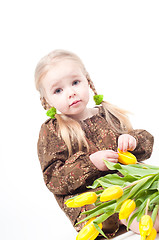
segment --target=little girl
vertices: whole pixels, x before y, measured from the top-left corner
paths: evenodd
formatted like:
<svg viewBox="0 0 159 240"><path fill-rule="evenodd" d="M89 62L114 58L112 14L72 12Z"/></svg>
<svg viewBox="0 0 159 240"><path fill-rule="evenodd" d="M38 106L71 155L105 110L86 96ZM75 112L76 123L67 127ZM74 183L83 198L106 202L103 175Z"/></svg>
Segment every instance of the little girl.
<svg viewBox="0 0 159 240"><path fill-rule="evenodd" d="M41 127L38 144L38 154L45 182L47 187L54 195L59 205L70 219L74 226L81 218L79 214L89 208L87 206L80 208L67 208L64 202L69 198L77 194L88 191L87 186L92 184L95 179L110 173L103 160L114 162L118 162L118 156L117 149L124 151L130 150L136 157L138 161L145 160L151 156L153 144L153 136L145 130L133 130L125 111L118 108L103 100L103 95L98 95L92 81L82 62L78 56L70 52L62 50L56 50L41 59L36 68L35 73L35 79L36 87L40 94L41 102L45 110L50 110L46 113L50 117ZM118 214L115 214L103 223L103 230L108 237L114 236L119 228ZM93 92L96 105L94 108L88 108L87 106L89 99L89 87ZM78 232L84 224L80 224L75 227Z"/></svg>

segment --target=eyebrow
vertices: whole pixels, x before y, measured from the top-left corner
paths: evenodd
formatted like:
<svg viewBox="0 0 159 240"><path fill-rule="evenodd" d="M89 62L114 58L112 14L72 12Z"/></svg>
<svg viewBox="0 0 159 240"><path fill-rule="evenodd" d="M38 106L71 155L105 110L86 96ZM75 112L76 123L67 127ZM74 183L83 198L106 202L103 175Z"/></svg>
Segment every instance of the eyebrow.
<svg viewBox="0 0 159 240"><path fill-rule="evenodd" d="M51 85L50 90L50 91L55 87L57 87L55 86L59 83L57 82L55 82L55 83Z"/></svg>

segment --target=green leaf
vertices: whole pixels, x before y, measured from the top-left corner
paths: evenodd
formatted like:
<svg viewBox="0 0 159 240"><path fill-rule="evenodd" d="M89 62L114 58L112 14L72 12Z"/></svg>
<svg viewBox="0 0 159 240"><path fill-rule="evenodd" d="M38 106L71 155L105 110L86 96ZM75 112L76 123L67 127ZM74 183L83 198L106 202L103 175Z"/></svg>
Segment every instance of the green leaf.
<svg viewBox="0 0 159 240"><path fill-rule="evenodd" d="M116 203L116 207L115 211L118 212L123 202L128 199L129 193L132 188L132 186L124 190L124 194L118 199Z"/></svg>
<svg viewBox="0 0 159 240"><path fill-rule="evenodd" d="M151 187L151 189L155 189L155 190L159 191L159 179L158 179L155 181L154 182Z"/></svg>
<svg viewBox="0 0 159 240"><path fill-rule="evenodd" d="M136 164L124 165L117 163L107 162L109 161L104 160L105 163L108 168L108 169L113 170L117 170L123 174L124 176L129 175L141 177L151 174L155 174L159 173L159 167L152 166L143 164Z"/></svg>
<svg viewBox="0 0 159 240"><path fill-rule="evenodd" d="M108 211L95 219L93 222L98 224L103 222L112 215L114 214L114 213L113 209L112 211Z"/></svg>
<svg viewBox="0 0 159 240"><path fill-rule="evenodd" d="M93 223L95 227L99 232L100 233L105 237L107 238L103 231L99 228L98 224L102 223L103 222L112 215L114 214L114 211L107 211L109 212L105 213L102 215L96 218L93 222Z"/></svg>
<svg viewBox="0 0 159 240"><path fill-rule="evenodd" d="M148 190L144 190L142 193L141 191L139 195L136 196L138 197L135 197L135 201L137 209L144 201L145 199L145 195L147 199L148 198L154 193L156 192L151 190L150 190L146 189Z"/></svg>
<svg viewBox="0 0 159 240"><path fill-rule="evenodd" d="M151 201L151 200L155 198L157 195L157 193L155 193L150 196L146 196L145 194L145 199L138 209L138 213L139 212L137 217L137 221L140 221L140 219L142 216L143 215L144 215L145 210L148 198L150 199L150 203Z"/></svg>
<svg viewBox="0 0 159 240"><path fill-rule="evenodd" d="M144 215L147 202L147 198L148 199L147 197L143 203L142 203L138 209L137 221L139 222L142 216Z"/></svg>
<svg viewBox="0 0 159 240"><path fill-rule="evenodd" d="M151 217L154 225L156 218L159 208L159 205L157 205L154 207Z"/></svg>
<svg viewBox="0 0 159 240"><path fill-rule="evenodd" d="M122 169L122 165L118 163L114 163L104 160L105 163L109 170L117 170Z"/></svg>
<svg viewBox="0 0 159 240"><path fill-rule="evenodd" d="M158 193L157 191L158 195L151 200L151 203L154 204L159 204L159 191Z"/></svg>
<svg viewBox="0 0 159 240"><path fill-rule="evenodd" d="M148 180L151 176L146 176L148 177L142 178L143 179L139 180L141 182L139 182L135 185L134 185L129 194L129 198L131 198L134 194L138 193L140 188L143 187L143 186Z"/></svg>
<svg viewBox="0 0 159 240"><path fill-rule="evenodd" d="M80 213L86 215L91 214L103 208L104 209L109 206L114 204L116 201L114 200L110 200L112 201L105 202L103 203L99 206L90 210L86 211L82 213Z"/></svg>
<svg viewBox="0 0 159 240"><path fill-rule="evenodd" d="M109 187L113 185L118 185L122 187L124 187L128 185L132 182L138 179L137 177L134 177L130 175L128 175L124 177L122 177L117 174L109 174L105 176L97 179L98 180L95 180L92 186L89 186L89 188L93 188L94 189L98 187L102 187L105 188Z"/></svg>
<svg viewBox="0 0 159 240"><path fill-rule="evenodd" d="M98 210L98 207L94 209L95 211L90 214L85 218L83 219L79 222L76 224L79 224L90 219L91 218L104 214L107 212L112 211L114 212L115 204L116 203L112 204L111 204L103 208L99 208ZM85 212L84 213L85 215Z"/></svg>
<svg viewBox="0 0 159 240"><path fill-rule="evenodd" d="M151 177L142 185L142 189L140 186L140 188L133 197L136 197L142 194L143 194L144 191L148 189L151 190L151 186L156 179L157 177L158 179L158 174L156 175L150 175L145 178L145 179L149 177ZM144 179L143 177L141 181L144 181Z"/></svg>
<svg viewBox="0 0 159 240"><path fill-rule="evenodd" d="M97 224L93 222L94 225L98 232L106 238L107 238L107 237L102 230L98 225L99 224Z"/></svg>
<svg viewBox="0 0 159 240"><path fill-rule="evenodd" d="M85 218L78 222L77 225L92 218L102 214L105 212L105 209L103 208L99 210L94 212L93 213L89 215Z"/></svg>

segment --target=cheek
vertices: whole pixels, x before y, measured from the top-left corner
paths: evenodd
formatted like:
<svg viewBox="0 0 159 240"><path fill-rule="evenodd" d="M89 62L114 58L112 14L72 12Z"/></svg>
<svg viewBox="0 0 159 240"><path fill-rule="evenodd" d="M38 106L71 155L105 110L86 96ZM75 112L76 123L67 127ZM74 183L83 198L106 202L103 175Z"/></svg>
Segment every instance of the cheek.
<svg viewBox="0 0 159 240"><path fill-rule="evenodd" d="M51 96L46 96L46 99L50 106L53 106L53 102L54 102Z"/></svg>
<svg viewBox="0 0 159 240"><path fill-rule="evenodd" d="M54 98L52 101L54 107L57 108L61 113L61 109L62 111L67 107L67 103L65 98L63 98L65 97L61 95L59 98L59 96L55 97Z"/></svg>
<svg viewBox="0 0 159 240"><path fill-rule="evenodd" d="M60 101L57 101L55 97L52 96L54 95L47 95L46 97L47 101L51 107L53 107L57 108L57 106L59 102ZM57 103L57 104L56 105L56 103Z"/></svg>
<svg viewBox="0 0 159 240"><path fill-rule="evenodd" d="M86 86L82 92L82 96L83 94L84 99L88 101L89 99L89 90Z"/></svg>

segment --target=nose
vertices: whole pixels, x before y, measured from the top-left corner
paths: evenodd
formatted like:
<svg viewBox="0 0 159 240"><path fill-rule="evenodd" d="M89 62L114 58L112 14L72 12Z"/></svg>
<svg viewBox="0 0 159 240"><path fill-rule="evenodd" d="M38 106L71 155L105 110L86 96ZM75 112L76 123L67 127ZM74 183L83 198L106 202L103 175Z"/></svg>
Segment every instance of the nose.
<svg viewBox="0 0 159 240"><path fill-rule="evenodd" d="M76 94L73 88L69 88L68 91L68 95L69 99L75 96Z"/></svg>

